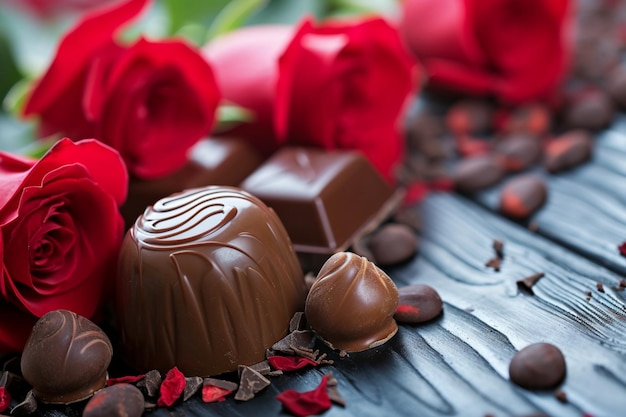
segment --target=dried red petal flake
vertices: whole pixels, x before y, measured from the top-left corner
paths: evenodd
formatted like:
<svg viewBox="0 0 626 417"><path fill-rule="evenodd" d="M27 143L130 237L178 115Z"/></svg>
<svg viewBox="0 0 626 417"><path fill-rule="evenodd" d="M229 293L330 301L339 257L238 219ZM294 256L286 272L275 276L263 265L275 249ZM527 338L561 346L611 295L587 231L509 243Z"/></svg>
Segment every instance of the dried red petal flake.
<svg viewBox="0 0 626 417"><path fill-rule="evenodd" d="M227 396L233 392L233 390L225 389L217 386L211 385L206 385L202 387L202 401L206 403L224 401L226 396Z"/></svg>
<svg viewBox="0 0 626 417"><path fill-rule="evenodd" d="M419 315L420 311L419 307L403 304L399 304L397 307L396 311L400 313L407 314L412 314Z"/></svg>
<svg viewBox="0 0 626 417"><path fill-rule="evenodd" d="M316 366L319 364L310 358L294 356L279 356L277 355L268 357L267 359L270 364L274 369L284 371L292 371L300 369L305 367L309 365Z"/></svg>
<svg viewBox="0 0 626 417"><path fill-rule="evenodd" d="M328 381L326 375L324 375L318 387L311 391L303 392L302 393L294 390L287 390L276 396L286 410L297 416L302 417L318 414L330 409L331 405L331 401L326 390Z"/></svg>
<svg viewBox="0 0 626 417"><path fill-rule="evenodd" d="M406 187L404 199L404 204L409 205L418 203L425 199L427 195L429 190L427 184L421 181L414 181L407 185Z"/></svg>
<svg viewBox="0 0 626 417"><path fill-rule="evenodd" d="M177 367L173 367L167 374L160 387L160 394L156 404L161 407L165 406L168 407L174 404L174 403L181 395L184 390L186 381L183 373L179 371Z"/></svg>
<svg viewBox="0 0 626 417"><path fill-rule="evenodd" d="M618 246L618 249L620 253L622 256L626 256L626 242L624 242Z"/></svg>
<svg viewBox="0 0 626 417"><path fill-rule="evenodd" d="M110 378L106 381L107 386L112 386L121 383L134 383L144 379L145 378L145 374L141 375L131 376L126 376L115 378Z"/></svg>
<svg viewBox="0 0 626 417"><path fill-rule="evenodd" d="M11 396L6 387L0 387L0 412L2 412L6 410L9 406L11 402Z"/></svg>

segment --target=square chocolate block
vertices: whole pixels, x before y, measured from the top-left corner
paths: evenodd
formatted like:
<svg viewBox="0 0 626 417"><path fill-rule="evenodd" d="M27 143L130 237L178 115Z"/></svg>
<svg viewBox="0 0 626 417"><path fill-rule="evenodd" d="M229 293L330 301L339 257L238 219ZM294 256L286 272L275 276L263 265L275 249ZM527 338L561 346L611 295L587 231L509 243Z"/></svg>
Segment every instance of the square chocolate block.
<svg viewBox="0 0 626 417"><path fill-rule="evenodd" d="M397 205L401 198L400 193L384 180L366 158L354 151L331 151L316 149L287 147L280 150L267 160L239 186L258 197L276 212L287 230L297 252L307 253L330 254L347 249L356 237L379 224Z"/></svg>
<svg viewBox="0 0 626 417"><path fill-rule="evenodd" d="M245 141L235 138L211 138L201 140L191 149L187 164L177 171L162 178L147 180L136 178L130 178L127 202L120 208L128 228L132 225L140 214L150 205L162 198L183 190L211 185L219 185L236 186L260 165L263 159L260 154Z"/></svg>

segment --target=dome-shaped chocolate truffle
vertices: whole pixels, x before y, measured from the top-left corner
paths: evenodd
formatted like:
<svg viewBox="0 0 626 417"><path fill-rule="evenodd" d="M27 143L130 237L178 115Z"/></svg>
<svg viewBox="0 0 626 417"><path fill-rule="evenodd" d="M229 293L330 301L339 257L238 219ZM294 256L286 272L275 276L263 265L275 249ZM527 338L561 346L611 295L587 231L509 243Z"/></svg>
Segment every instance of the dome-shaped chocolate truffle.
<svg viewBox="0 0 626 417"><path fill-rule="evenodd" d="M121 351L128 364L141 372L156 369L164 373L176 365L186 376L206 376L236 370L239 365L252 365L265 359L265 350L286 335L291 317L303 308L306 291L302 271L286 231L275 213L257 198L237 188L211 186L185 191L160 200L153 206L146 209L126 235L122 248L116 290L116 309L119 322Z"/></svg>
<svg viewBox="0 0 626 417"><path fill-rule="evenodd" d="M380 345L392 337L397 331L397 324L393 317L397 306L399 297L397 287L386 273L365 258L350 252L339 252L330 257L322 267L308 294L305 307L305 314L310 325L321 338L331 347L347 351L360 351Z"/></svg>
<svg viewBox="0 0 626 417"><path fill-rule="evenodd" d="M55 310L44 315L36 323L26 343L21 360L21 368L24 378L32 385L35 398L40 401L48 403L70 403L84 399L105 386L108 368L113 352L111 342L105 333L96 325L86 318L66 310Z"/></svg>

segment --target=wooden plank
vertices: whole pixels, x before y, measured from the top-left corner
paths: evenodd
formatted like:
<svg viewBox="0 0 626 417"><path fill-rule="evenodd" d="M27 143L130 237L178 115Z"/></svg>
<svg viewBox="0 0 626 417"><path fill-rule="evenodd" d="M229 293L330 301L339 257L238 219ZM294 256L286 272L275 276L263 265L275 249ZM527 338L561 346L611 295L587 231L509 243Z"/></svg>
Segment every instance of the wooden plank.
<svg viewBox="0 0 626 417"><path fill-rule="evenodd" d="M593 159L589 163L569 172L553 175L547 173L540 168L536 168L528 172L544 178L548 186L548 202L532 218L521 223L525 225L534 224L537 233L594 261L617 272L626 273L626 257L619 254L618 247L626 238L626 162L626 121L618 120L613 128L597 136ZM493 211L497 211L500 191L509 178L497 185L474 196L479 203Z"/></svg>
<svg viewBox="0 0 626 417"><path fill-rule="evenodd" d="M348 403L346 408L334 406L324 416L478 416L519 416L541 411L553 416L581 416L585 411L596 417L620 415L626 407L626 305L624 292L614 290L621 276L587 260L516 224L500 218L459 196L444 194L432 196L419 207L425 226L421 251L413 261L388 271L399 286L415 283L427 284L437 289L445 303L443 316L420 326L401 325L398 333L387 345L340 359L335 352L329 352L335 365L292 373L272 379L272 385L250 402L238 403L231 398L219 404L204 404L196 398L170 411L163 409L155 410L151 415L219 416L282 415L281 406L273 397L285 389L311 390L319 383L321 374L331 371L339 381L339 388ZM508 380L508 364L515 351L540 340L550 342L560 347L566 358L568 368L566 380L560 388L567 394L568 404L559 402L552 391L533 392L517 387ZM504 242L504 259L501 271L497 272L483 265L493 254L492 241L497 238ZM533 288L534 296L520 291L514 281L518 279L539 271L546 273ZM603 282L605 292L598 292L596 282ZM586 291L592 291L591 299L586 301Z"/></svg>

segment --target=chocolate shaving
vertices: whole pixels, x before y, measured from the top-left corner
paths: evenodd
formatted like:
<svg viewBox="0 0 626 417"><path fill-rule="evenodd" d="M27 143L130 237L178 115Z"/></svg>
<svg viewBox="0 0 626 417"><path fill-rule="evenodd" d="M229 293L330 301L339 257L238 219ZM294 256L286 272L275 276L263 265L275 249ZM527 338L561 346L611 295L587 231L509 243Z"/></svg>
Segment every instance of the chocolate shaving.
<svg viewBox="0 0 626 417"><path fill-rule="evenodd" d="M601 282L597 282L596 287L598 291L604 293L605 291L604 292L604 287L602 283Z"/></svg>
<svg viewBox="0 0 626 417"><path fill-rule="evenodd" d="M234 391L238 389L238 384L234 383L235 382L225 380L207 377L203 379L203 385L205 386L209 385L231 391Z"/></svg>
<svg viewBox="0 0 626 417"><path fill-rule="evenodd" d="M539 272L524 278L517 280L517 284L522 287L529 291L532 295L533 293L532 288L538 280L542 278L545 274L543 272Z"/></svg>
<svg viewBox="0 0 626 417"><path fill-rule="evenodd" d="M242 401L248 401L254 398L255 394L270 385L270 381L258 372L247 366L243 366L238 390L235 396L235 400Z"/></svg>
<svg viewBox="0 0 626 417"><path fill-rule="evenodd" d="M562 403L566 403L568 402L566 393L565 392L561 390L558 390L554 392L554 394L555 398Z"/></svg>
<svg viewBox="0 0 626 417"><path fill-rule="evenodd" d="M328 378L327 387L326 391L329 397L332 402L343 407L346 407L346 402L339 392L337 387L338 383L337 379L333 377L332 371L326 374Z"/></svg>
<svg viewBox="0 0 626 417"><path fill-rule="evenodd" d="M501 241L496 239L496 240L493 241L493 245L492 245L495 252L497 258L502 259L504 259L504 255L503 251L504 243Z"/></svg>
<svg viewBox="0 0 626 417"><path fill-rule="evenodd" d="M290 321L289 326L289 332L291 333L295 331L306 330L307 326L306 319L303 312L296 312Z"/></svg>
<svg viewBox="0 0 626 417"><path fill-rule="evenodd" d="M486 267L490 267L494 269L494 271L499 272L501 267L501 259L499 258L490 258L485 264Z"/></svg>
<svg viewBox="0 0 626 417"><path fill-rule="evenodd" d="M27 393L25 400L15 406L11 411L11 415L21 416L30 415L34 413L37 409L37 401L34 396L32 390Z"/></svg>
<svg viewBox="0 0 626 417"><path fill-rule="evenodd" d="M183 401L186 401L194 395L200 388L203 384L203 377L185 377L185 387L183 391Z"/></svg>

